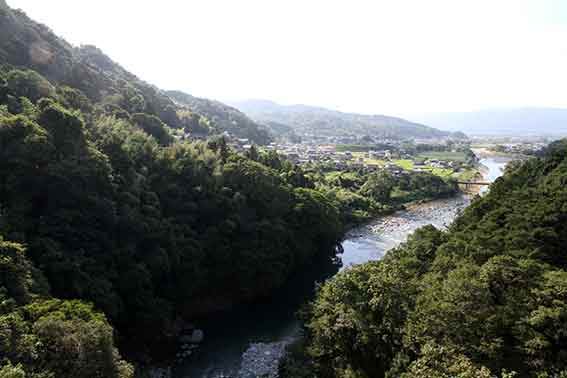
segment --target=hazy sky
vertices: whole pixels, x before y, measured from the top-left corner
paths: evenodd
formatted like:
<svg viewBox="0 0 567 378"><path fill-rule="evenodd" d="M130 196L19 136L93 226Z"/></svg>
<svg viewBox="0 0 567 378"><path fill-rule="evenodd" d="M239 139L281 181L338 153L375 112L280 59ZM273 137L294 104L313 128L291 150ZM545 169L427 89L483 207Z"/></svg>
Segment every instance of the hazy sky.
<svg viewBox="0 0 567 378"><path fill-rule="evenodd" d="M300 0L163 0L159 1L109 0L88 1L68 0L7 0L10 6L23 9L33 18L44 23L73 44L95 44L113 59L143 79L166 89L180 89L195 95L225 100L265 98L284 103L302 103L368 113L403 114L433 111L463 111L489 107L528 106L567 107L567 0L413 0L364 1Z"/></svg>

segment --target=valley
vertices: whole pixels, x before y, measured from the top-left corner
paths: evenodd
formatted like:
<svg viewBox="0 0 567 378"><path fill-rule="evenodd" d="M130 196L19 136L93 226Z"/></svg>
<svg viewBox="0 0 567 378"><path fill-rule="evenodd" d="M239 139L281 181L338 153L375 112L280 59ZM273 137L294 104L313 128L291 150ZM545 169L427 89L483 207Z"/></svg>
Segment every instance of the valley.
<svg viewBox="0 0 567 378"><path fill-rule="evenodd" d="M562 15L544 2L514 3L514 11L481 1L453 8L453 2L413 3L411 12L393 2L366 2L355 7L346 2L171 2L161 4L118 2L41 2L30 0L0 0L0 378L567 378L567 144L565 99L561 94L564 60L557 28L534 26L550 15ZM409 116L442 108L428 117ZM542 107L520 107L529 101ZM495 108L509 102L516 108ZM214 98L235 98L225 103Z"/></svg>
<svg viewBox="0 0 567 378"><path fill-rule="evenodd" d="M200 325L205 333L206 339L194 355L179 363L172 371L172 376L178 378L190 377L201 378L211 378L232 377L245 378L261 376L268 377L276 377L281 356L281 350L301 336L301 325L296 316L302 305L313 298L315 291L315 284L323 282L342 270L354 265L381 259L386 252L402 243L418 228L431 224L440 229L446 228L470 202L470 196L461 194L454 197L413 205L404 210L375 219L364 225L351 230L345 236L335 263L331 260L321 260L299 276L293 279L268 301L255 304L251 306L242 306L230 311L218 314ZM502 175L503 170L509 159L486 157L479 162L488 168L483 178L492 182Z"/></svg>

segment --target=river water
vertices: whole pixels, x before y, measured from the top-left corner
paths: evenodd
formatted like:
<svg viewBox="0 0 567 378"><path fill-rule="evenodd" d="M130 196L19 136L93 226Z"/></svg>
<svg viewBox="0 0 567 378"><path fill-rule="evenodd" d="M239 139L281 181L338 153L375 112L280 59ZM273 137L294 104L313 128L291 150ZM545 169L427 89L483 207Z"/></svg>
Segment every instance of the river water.
<svg viewBox="0 0 567 378"><path fill-rule="evenodd" d="M343 253L339 255L342 264L325 260L314 263L308 271L301 272L269 300L260 303L243 305L210 317L197 325L204 330L205 339L197 352L186 360L180 362L173 368L173 376L177 378L250 378L260 376L272 377L277 368L278 361L285 346L300 334L301 328L295 315L302 305L314 296L315 282L322 282L339 271L353 265L379 259L389 250L407 239L407 236L420 227L431 224L439 228L445 228L470 202L470 196L460 195L452 198L434 201L409 208L381 218L348 233L343 242ZM511 158L488 156L480 161L486 168L484 175L485 180L492 182L502 175L504 168Z"/></svg>
<svg viewBox="0 0 567 378"><path fill-rule="evenodd" d="M505 168L508 163L513 160L512 158L499 156L492 156L481 159L480 162L486 169L484 175L485 181L493 182L502 175ZM480 192L483 193L489 188L483 187Z"/></svg>

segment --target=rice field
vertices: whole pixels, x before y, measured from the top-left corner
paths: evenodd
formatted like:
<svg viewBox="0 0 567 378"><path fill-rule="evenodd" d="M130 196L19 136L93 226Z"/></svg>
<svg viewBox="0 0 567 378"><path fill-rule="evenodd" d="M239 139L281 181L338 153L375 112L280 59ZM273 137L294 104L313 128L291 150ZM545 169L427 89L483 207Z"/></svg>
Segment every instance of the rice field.
<svg viewBox="0 0 567 378"><path fill-rule="evenodd" d="M466 154L462 152L458 152L444 151L442 152L430 151L428 152L421 153L417 155L418 158L427 159L434 159L443 161L447 161L466 162Z"/></svg>

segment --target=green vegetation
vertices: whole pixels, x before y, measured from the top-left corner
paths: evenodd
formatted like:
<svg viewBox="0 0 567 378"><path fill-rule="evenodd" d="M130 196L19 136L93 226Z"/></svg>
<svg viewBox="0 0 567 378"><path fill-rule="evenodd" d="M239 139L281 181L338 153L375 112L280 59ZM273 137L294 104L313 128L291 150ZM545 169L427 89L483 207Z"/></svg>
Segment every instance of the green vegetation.
<svg viewBox="0 0 567 378"><path fill-rule="evenodd" d="M456 139L466 139L465 134L447 132L398 118L381 115L365 115L341 112L322 108L300 105L283 106L272 102L260 100L250 100L233 104L253 119L263 123L274 122L290 126L299 134L303 133L322 136L335 136L339 135L352 136L366 136L371 140L370 136L382 139L384 138L400 140L411 138L440 138L450 136ZM363 151L358 149L352 149L349 151Z"/></svg>
<svg viewBox="0 0 567 378"><path fill-rule="evenodd" d="M219 308L269 295L295 272L318 256L332 258L347 227L412 199L454 194L455 184L426 173L395 177L387 173L365 174L350 171L327 177L319 168L301 168L281 159L277 154L253 147L244 157L229 149L224 138L211 137L206 141L188 141L187 134L201 137L226 131L260 144L270 140L264 130L235 111L214 103L184 105L123 69L92 45L74 48L22 13L1 5L0 15L0 73L0 377L68 378L133 377L135 368L121 357L116 346L136 346L136 356L148 357L148 347L174 336L176 320L203 316ZM392 197L393 191L405 191L406 197Z"/></svg>
<svg viewBox="0 0 567 378"><path fill-rule="evenodd" d="M7 72L3 79L15 98L25 97L34 102L43 97L53 97L56 90L63 105L89 113L93 110L82 107L96 104L106 113L111 113L120 118L127 118L132 115L141 113L158 118L160 122L171 128L184 131L196 136L202 136L221 133L227 131L236 137L247 138L258 144L265 144L270 141L270 137L264 128L255 123L234 108L212 101L193 98L189 103L175 100L176 93L166 93L141 80L113 61L100 50L93 46L74 47L55 35L49 28L33 21L22 12L3 6L0 10L0 35L4 36L0 41L0 70Z"/></svg>
<svg viewBox="0 0 567 378"><path fill-rule="evenodd" d="M453 169L447 168L427 167L423 169L429 172L434 175L444 178L449 178L454 176L454 172Z"/></svg>
<svg viewBox="0 0 567 378"><path fill-rule="evenodd" d="M390 176L347 172L326 178L315 171L307 172L280 159L278 155L253 149L244 157L229 150L224 139L190 143L179 137L175 123L166 122L161 111L148 111L149 101L142 91L134 91L125 103L124 97L90 96L78 88L50 81L37 72L6 66L0 73L0 236L14 242L2 242L1 272L7 272L0 288L0 332L3 332L0 357L1 374L37 377L131 377L133 368L121 359L114 344L112 323L124 342L144 347L169 333L176 318L204 314L221 305L257 298L282 285L292 272L311 261L317 253L332 257L346 227L395 206L389 195L396 185L414 185L413 191L434 196L451 192L455 188L441 181L439 187L398 182ZM192 112L180 110L171 114L187 132L214 127Z"/></svg>
<svg viewBox="0 0 567 378"><path fill-rule="evenodd" d="M174 131L155 116L147 113L121 114L84 98L78 90L62 89L50 83L56 90L35 102L17 95L7 85L1 86L0 141L0 235L15 242L2 244L18 253L10 252L8 276L4 283L1 313L12 330L0 362L12 375L23 369L26 375L53 374L58 377L123 376L130 376L133 369L119 358L113 343L112 330L106 317L126 340L136 339L142 346L164 336L177 316L189 317L211 311L201 303L232 303L264 296L283 284L293 271L312 260L316 253L332 257L346 227L390 210L404 201L390 196L394 189L406 190L412 198L446 195L455 192L455 186L428 174L396 176L385 173L336 172L325 176L315 168L306 171L283 160L275 153L252 149L244 157L229 150L223 138L191 143L173 139ZM33 350L38 342L53 345L52 349ZM75 355L73 351L86 349L86 354ZM36 73L33 77L46 80Z"/></svg>
<svg viewBox="0 0 567 378"><path fill-rule="evenodd" d="M394 164L406 170L410 170L414 169L414 163L412 160L406 159L397 159L399 160L394 160Z"/></svg>
<svg viewBox="0 0 567 378"><path fill-rule="evenodd" d="M439 177L426 172L411 172L407 171L397 175L392 174L385 170L369 173L356 170L334 171L326 172L322 166L316 165L304 169L307 175L316 189L325 194L339 211L343 223L347 228L359 224L379 215L391 212L397 209L402 205L409 202L436 198L448 196L456 193L458 189L454 181L450 179L444 180Z"/></svg>
<svg viewBox="0 0 567 378"><path fill-rule="evenodd" d="M567 140L553 143L542 158L518 162L509 166L503 178L496 181L487 195L474 201L446 232L427 226L414 233L407 242L387 253L383 260L360 265L344 271L322 285L314 302L305 312L306 339L296 345L281 370L284 377L292 377L295 371L306 377L478 377L558 378L567 376L567 261L565 254L567 214L567 185Z"/></svg>
<svg viewBox="0 0 567 378"><path fill-rule="evenodd" d="M147 340L162 336L175 318L210 311L198 304L205 297L212 303L236 302L266 295L284 282L291 273L319 252L332 256L343 230L337 209L324 195L307 187L308 180L290 164L282 164L277 155L257 152L247 158L230 152L223 139L197 143L175 142L170 129L154 115L138 112L122 119L95 104L93 114L63 107L64 98L52 91L52 98L42 98L34 103L26 98L17 99L14 92L6 85L1 88L0 143L0 235L28 246L28 256L33 265L41 269L55 297L85 299L103 311L124 336ZM34 368L19 354L7 358L14 364L21 363L29 374Z"/></svg>
<svg viewBox="0 0 567 378"><path fill-rule="evenodd" d="M422 160L432 158L436 155L435 159L446 161L452 161L451 156L460 156L462 159L458 161L462 163L463 171L461 172L455 172L460 168L442 168L426 165L420 168L421 171L430 173L441 178L446 179L454 178L464 180L473 179L473 177L477 177L479 173L477 168L470 168L470 162L465 162L466 155L461 152L445 152L433 152L429 153L420 153L417 160ZM380 167L385 167L389 162L385 160L368 158L364 152L353 152L352 154L355 159L362 158L365 165L374 165ZM391 163L407 171L415 169L415 161L410 159L395 159Z"/></svg>
<svg viewBox="0 0 567 378"><path fill-rule="evenodd" d="M336 152L344 152L349 151L354 153L357 152L366 152L370 151L383 150L394 149L393 145L383 144L360 145L350 144L340 144L336 146Z"/></svg>
<svg viewBox="0 0 567 378"><path fill-rule="evenodd" d="M387 162L385 160L370 158L368 158L366 153L362 152L354 152L353 151L352 156L356 159L362 158L364 163L364 164L375 165L382 167L386 165ZM337 145L337 151L338 149L339 145L338 147Z"/></svg>
<svg viewBox="0 0 567 378"><path fill-rule="evenodd" d="M451 141L450 141L445 144L414 144L410 142L405 143L403 147L406 152L414 156L418 160L422 161L429 160L437 160L447 162L453 162L453 167L459 167L474 166L477 162L477 157L471 149L469 143L463 143L457 144Z"/></svg>
<svg viewBox="0 0 567 378"><path fill-rule="evenodd" d="M542 147L541 143L537 144L525 143L515 143L513 144L504 145L500 144L490 145L487 149L491 154L505 156L537 156L541 151Z"/></svg>
<svg viewBox="0 0 567 378"><path fill-rule="evenodd" d="M35 377L39 378L56 377L88 377L131 378L135 375L133 367L122 359L113 344L113 332L104 315L94 310L92 305L74 300L58 300L49 297L49 287L41 272L28 259L25 248L21 244L6 241L0 236L0 377L13 378Z"/></svg>
<svg viewBox="0 0 567 378"><path fill-rule="evenodd" d="M438 160L447 161L466 162L468 158L465 152L458 151L452 152L454 151L428 151L417 154L417 158L426 159L434 159Z"/></svg>
<svg viewBox="0 0 567 378"><path fill-rule="evenodd" d="M258 144L266 144L270 142L271 138L267 130L253 121L238 110L217 101L199 98L190 95L179 91L168 91L167 95L182 106L186 106L196 112L206 117L210 120L217 133L228 132L232 135L242 138L246 138Z"/></svg>
<svg viewBox="0 0 567 378"><path fill-rule="evenodd" d="M280 159L276 154L258 151L242 157L229 149L224 138L198 142L187 142L183 132L196 133L223 127L190 109L176 105L169 97L121 68L92 46L74 49L19 11L1 9L0 26L0 78L0 376L53 377L132 377L133 367L122 360L115 347L114 332L120 345L137 346L136 356L148 357L147 348L173 334L176 319L207 314L217 308L266 296L317 255L333 257L344 230L339 211L325 194L315 189L302 170ZM54 52L48 66L31 60L28 53L32 35L42 40L42 52Z"/></svg>
<svg viewBox="0 0 567 378"><path fill-rule="evenodd" d="M478 169L468 169L458 174L456 178L459 180L464 181L469 181L482 180L482 175L479 171Z"/></svg>

